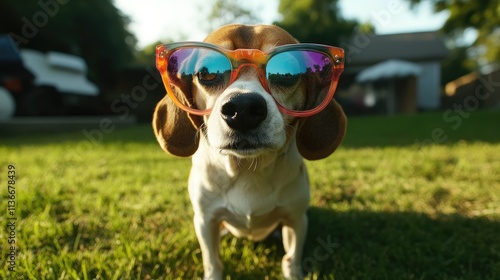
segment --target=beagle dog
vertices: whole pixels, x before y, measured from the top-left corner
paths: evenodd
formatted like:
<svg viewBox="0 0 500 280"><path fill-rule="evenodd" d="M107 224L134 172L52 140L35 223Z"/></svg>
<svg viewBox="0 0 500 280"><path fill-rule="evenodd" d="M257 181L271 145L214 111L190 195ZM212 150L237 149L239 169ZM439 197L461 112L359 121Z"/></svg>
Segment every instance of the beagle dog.
<svg viewBox="0 0 500 280"><path fill-rule="evenodd" d="M284 67L299 69L299 62L315 55L312 44L304 51L293 37L279 27L268 25L227 25L213 32L201 43L157 47L157 66L162 75L168 94L158 103L154 113L152 125L158 141L165 151L176 156L185 157L192 156L192 166L189 177L188 188L194 212L194 228L201 248L205 279L223 279L223 266L219 254L219 243L222 230L228 231L237 237L245 237L251 240L262 240L281 225L283 244L286 253L282 260L283 276L288 279L302 278L301 260L308 224L307 212L310 197L308 176L303 159L314 160L325 158L334 152L344 137L347 122L343 111L336 101L319 93L320 87L311 85L322 70L311 74L295 74L293 69L286 75L279 76ZM334 57L323 55L322 60L328 60L328 71L336 71L339 76L343 68L343 51ZM304 117L299 113L306 103L316 102L315 99L328 98L322 109ZM330 79L326 78L321 83L337 83L338 76ZM329 65L337 58L338 69ZM279 54L274 54L273 50L279 50ZM268 59L270 53L275 60ZM267 65L265 71L260 65ZM326 91L333 90L328 85ZM222 59L225 55L231 58Z"/></svg>

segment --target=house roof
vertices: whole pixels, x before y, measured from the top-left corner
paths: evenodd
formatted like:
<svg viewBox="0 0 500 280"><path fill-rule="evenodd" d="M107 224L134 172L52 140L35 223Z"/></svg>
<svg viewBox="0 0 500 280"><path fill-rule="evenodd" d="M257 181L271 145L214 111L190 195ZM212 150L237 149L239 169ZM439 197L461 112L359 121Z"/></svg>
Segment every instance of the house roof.
<svg viewBox="0 0 500 280"><path fill-rule="evenodd" d="M371 65L380 62L391 59L405 60L414 62L421 61L427 61L442 60L448 54L448 50L445 45L440 35L436 32L419 32L415 33L390 34L384 35L361 35L357 38L356 36L351 40L348 46L344 46L346 53L346 61L348 67L365 66Z"/></svg>

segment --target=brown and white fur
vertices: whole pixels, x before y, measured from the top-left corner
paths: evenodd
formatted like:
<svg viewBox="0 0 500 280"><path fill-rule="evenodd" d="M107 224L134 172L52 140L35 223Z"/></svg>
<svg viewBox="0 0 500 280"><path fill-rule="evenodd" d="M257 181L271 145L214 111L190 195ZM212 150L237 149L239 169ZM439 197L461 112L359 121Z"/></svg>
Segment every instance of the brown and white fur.
<svg viewBox="0 0 500 280"><path fill-rule="evenodd" d="M301 260L308 224L306 213L309 203L309 181L303 159L314 160L327 157L338 147L344 135L346 127L346 118L341 107L333 100L321 113L305 118L297 118L281 114L271 95L265 91L259 80L256 70L250 66L241 71L238 79L218 96L208 95L205 90L194 82L192 87L178 88L189 95L207 95L204 99L213 106L212 114L202 117L191 115L176 107L167 95L159 102L154 113L153 127L157 138L162 148L171 154L183 157L192 156L192 165L188 185L190 197L194 211L194 227L201 247L205 279L223 279L223 266L219 254L219 243L221 231L225 228L235 236L248 238L252 240L262 240L281 224L282 228L283 245L286 253L282 260L282 268L285 279L302 278ZM298 43L291 35L276 26L264 25L227 25L211 33L204 41L230 49L257 49L265 51L281 45ZM232 126L222 112L227 103L234 103L238 106L243 106L247 103L264 107L267 113L263 119L252 123L250 127ZM299 98L316 95L307 91L312 88L302 81L295 89ZM254 102L248 99L259 100Z"/></svg>

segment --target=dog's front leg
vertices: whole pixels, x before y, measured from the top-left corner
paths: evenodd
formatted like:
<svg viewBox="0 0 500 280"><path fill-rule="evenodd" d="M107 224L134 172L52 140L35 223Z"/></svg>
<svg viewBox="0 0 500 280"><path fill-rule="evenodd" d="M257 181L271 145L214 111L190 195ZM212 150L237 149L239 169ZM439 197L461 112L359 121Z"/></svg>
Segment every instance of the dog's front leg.
<svg viewBox="0 0 500 280"><path fill-rule="evenodd" d="M305 213L300 215L289 224L285 224L282 229L283 241L284 248L286 253L282 260L282 268L285 279L302 279L303 275L301 269L301 262L303 247L305 242L307 231L308 223L308 219Z"/></svg>
<svg viewBox="0 0 500 280"><path fill-rule="evenodd" d="M213 217L207 217L204 215L197 213L194 217L194 225L197 237L201 248L204 272L204 279L209 280L217 280L222 279L223 273L223 266L220 258L219 251L220 235L218 222L213 219Z"/></svg>

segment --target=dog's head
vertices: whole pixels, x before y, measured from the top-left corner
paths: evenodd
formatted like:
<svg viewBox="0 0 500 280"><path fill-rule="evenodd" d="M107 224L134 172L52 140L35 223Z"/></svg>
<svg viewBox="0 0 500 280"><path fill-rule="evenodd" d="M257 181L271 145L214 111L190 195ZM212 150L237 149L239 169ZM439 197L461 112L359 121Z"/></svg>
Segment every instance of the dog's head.
<svg viewBox="0 0 500 280"><path fill-rule="evenodd" d="M211 109L210 114L200 115L191 114L180 108L167 95L158 104L154 114L153 127L159 143L165 151L178 156L190 156L198 149L199 137L206 137L209 145L223 153L241 158L258 156L268 151L278 151L290 143L291 138L295 136L298 149L303 157L310 160L321 159L331 154L337 148L344 136L346 127L346 118L340 106L332 99L328 105L318 113L307 117L298 117L283 113L283 107L297 109L304 107L306 103L317 102L314 98L322 98L318 90L318 82L311 78L284 78L285 86L274 88L273 92L284 93L271 96L268 85L264 85L262 74L254 67L240 67L232 83L222 91L213 82L217 77L203 69L204 60L215 59L209 56L199 57L200 53L190 52L182 59L191 61L182 65L176 65L178 73L196 73L196 75L179 75L170 79L172 94L201 111ZM209 35L204 41L229 50L259 50L266 52L278 46L294 44L298 43L293 37L279 27L266 25L249 26L245 25L228 25L217 30ZM198 70L185 71L179 68L189 66Z"/></svg>

